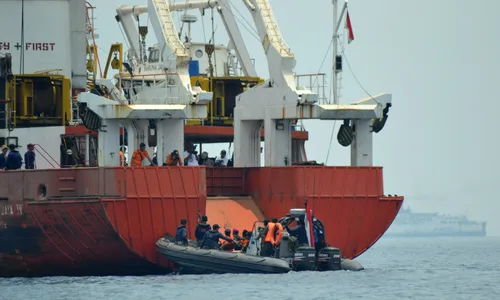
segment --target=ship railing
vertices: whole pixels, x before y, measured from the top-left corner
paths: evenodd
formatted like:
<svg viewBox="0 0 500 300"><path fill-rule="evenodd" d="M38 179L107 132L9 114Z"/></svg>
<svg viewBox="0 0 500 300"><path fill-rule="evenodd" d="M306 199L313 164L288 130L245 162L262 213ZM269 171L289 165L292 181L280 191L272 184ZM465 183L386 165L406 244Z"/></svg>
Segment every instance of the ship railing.
<svg viewBox="0 0 500 300"><path fill-rule="evenodd" d="M44 160L53 168L60 168L60 165L40 144L35 144L35 151L37 151Z"/></svg>
<svg viewBox="0 0 500 300"><path fill-rule="evenodd" d="M318 94L318 104L328 104L328 98L326 94L328 90L326 78L326 73L312 73L310 74L294 74L296 81L296 85L302 87Z"/></svg>

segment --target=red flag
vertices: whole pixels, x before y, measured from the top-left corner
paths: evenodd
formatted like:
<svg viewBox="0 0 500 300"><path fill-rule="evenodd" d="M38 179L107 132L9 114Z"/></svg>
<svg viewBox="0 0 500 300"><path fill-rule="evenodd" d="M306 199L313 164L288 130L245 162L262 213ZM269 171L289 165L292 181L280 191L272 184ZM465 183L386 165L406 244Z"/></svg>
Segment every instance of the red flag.
<svg viewBox="0 0 500 300"><path fill-rule="evenodd" d="M348 35L348 44L349 44L354 40L354 36L351 23L350 18L348 11L347 10L346 17L345 28L347 29Z"/></svg>

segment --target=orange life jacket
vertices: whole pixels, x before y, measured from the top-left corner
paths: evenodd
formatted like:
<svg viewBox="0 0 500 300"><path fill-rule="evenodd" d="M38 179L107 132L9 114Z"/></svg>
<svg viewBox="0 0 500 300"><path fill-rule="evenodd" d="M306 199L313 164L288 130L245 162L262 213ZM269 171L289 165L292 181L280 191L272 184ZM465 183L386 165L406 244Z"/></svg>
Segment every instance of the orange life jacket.
<svg viewBox="0 0 500 300"><path fill-rule="evenodd" d="M274 231L275 223L269 222L267 226L267 228L268 230L264 240L266 242L271 242L273 245L275 241L274 236Z"/></svg>
<svg viewBox="0 0 500 300"><path fill-rule="evenodd" d="M132 158L132 166L136 166L137 167L142 166L142 162L144 158L149 158L149 154L148 154L147 150L141 151L140 149L136 149L133 153Z"/></svg>
<svg viewBox="0 0 500 300"><path fill-rule="evenodd" d="M279 222L277 223L276 223L274 228L275 244L278 245L280 244L283 234L283 227Z"/></svg>
<svg viewBox="0 0 500 300"><path fill-rule="evenodd" d="M235 247L235 244L232 240L231 242L229 241L224 240L221 245L221 249L224 251L233 251ZM229 236L227 237L231 238L231 236Z"/></svg>
<svg viewBox="0 0 500 300"><path fill-rule="evenodd" d="M123 152L120 150L119 154L120 162L120 166L124 166L125 165L124 162Z"/></svg>
<svg viewBox="0 0 500 300"><path fill-rule="evenodd" d="M182 158L181 160L180 155L177 161L175 160L174 159L172 154L168 154L166 158L166 165L169 166L182 166Z"/></svg>

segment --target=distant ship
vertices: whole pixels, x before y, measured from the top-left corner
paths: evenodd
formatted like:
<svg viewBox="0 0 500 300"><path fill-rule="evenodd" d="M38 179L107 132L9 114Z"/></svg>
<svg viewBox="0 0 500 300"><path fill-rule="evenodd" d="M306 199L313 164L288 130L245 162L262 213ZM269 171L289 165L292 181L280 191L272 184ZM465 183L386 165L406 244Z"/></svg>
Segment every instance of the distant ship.
<svg viewBox="0 0 500 300"><path fill-rule="evenodd" d="M412 212L410 208L402 208L399 212L392 224L383 236L386 237L435 237L458 236L486 236L486 222L480 222L469 220L465 215L456 216L444 215L436 213L422 213Z"/></svg>

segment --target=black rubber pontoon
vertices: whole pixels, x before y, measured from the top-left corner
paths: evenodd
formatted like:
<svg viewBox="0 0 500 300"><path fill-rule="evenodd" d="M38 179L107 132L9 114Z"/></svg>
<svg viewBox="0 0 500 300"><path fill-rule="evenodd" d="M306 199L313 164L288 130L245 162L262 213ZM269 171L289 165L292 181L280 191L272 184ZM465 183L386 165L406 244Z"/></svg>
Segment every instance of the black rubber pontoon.
<svg viewBox="0 0 500 300"><path fill-rule="evenodd" d="M231 252L216 250L197 249L193 247L180 245L172 242L165 238L161 238L156 242L157 249L163 256L189 271L189 274L197 269L197 273L218 273L216 274L228 273L286 273L291 270L288 262L281 259L266 257L252 256L237 252Z"/></svg>

